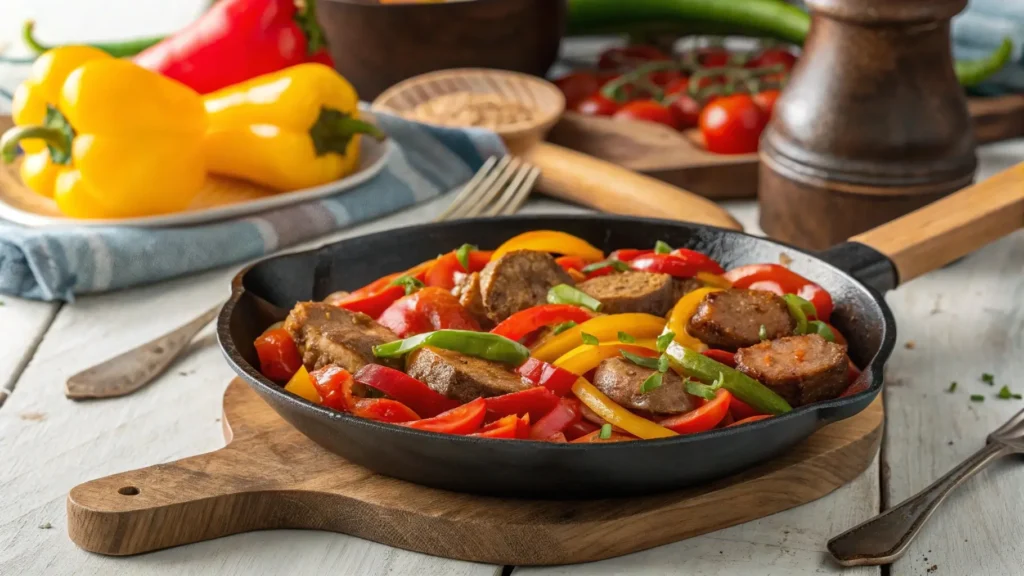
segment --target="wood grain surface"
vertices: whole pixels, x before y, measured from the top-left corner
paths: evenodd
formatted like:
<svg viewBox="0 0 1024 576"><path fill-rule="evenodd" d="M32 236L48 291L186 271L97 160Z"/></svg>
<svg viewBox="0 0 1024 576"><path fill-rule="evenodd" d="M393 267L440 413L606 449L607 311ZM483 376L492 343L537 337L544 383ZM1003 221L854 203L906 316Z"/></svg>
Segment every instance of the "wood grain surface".
<svg viewBox="0 0 1024 576"><path fill-rule="evenodd" d="M240 380L234 380L225 393L223 425L228 446L215 452L95 480L72 488L68 498L68 534L75 543L86 550L113 555L130 555L252 530L275 528L303 528L336 531L403 548L461 560L522 565L578 563L612 557L657 546L764 516L823 496L860 474L872 461L880 441L883 412L880 400L855 417L824 428L781 458L734 477L701 488L639 498L586 501L533 501L491 498L446 492L380 476L324 450L282 420Z"/></svg>

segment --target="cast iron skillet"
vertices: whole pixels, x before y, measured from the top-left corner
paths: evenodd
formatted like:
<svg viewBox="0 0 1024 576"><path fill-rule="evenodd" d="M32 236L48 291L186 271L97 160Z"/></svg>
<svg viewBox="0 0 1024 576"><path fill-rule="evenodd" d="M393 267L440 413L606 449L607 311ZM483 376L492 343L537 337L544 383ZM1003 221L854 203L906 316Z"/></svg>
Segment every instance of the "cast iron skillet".
<svg viewBox="0 0 1024 576"><path fill-rule="evenodd" d="M883 367L895 344L895 321L881 294L908 279L940 266L1024 224L1024 179L1020 168L1007 171L994 178L815 256L773 241L732 231L681 222L609 216L526 216L426 224L349 239L312 250L268 258L240 272L233 281L233 294L218 318L218 338L223 351L235 371L285 419L323 447L382 474L438 488L502 496L572 498L641 494L687 486L727 476L782 453L826 424L852 416L866 407L881 391ZM777 262L782 252L792 258L791 268L825 287L837 303L832 321L849 340L851 359L864 370L860 381L867 389L855 395L798 408L788 414L740 427L659 440L583 445L493 440L427 433L332 412L288 393L259 374L253 340L270 324L283 318L296 301L319 300L335 290L357 288L383 275L401 270L469 242L488 250L518 233L535 229L555 229L578 235L604 250L652 246L658 240L707 253L727 269L747 263Z"/></svg>

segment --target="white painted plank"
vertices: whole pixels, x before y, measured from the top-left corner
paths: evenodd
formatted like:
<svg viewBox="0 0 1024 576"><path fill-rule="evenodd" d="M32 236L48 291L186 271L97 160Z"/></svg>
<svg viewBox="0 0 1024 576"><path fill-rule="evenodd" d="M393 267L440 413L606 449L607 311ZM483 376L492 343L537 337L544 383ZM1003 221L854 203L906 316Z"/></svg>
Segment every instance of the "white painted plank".
<svg viewBox="0 0 1024 576"><path fill-rule="evenodd" d="M1017 393L1024 392L1024 273L1024 232L1019 232L946 268L919 278L888 296L899 326L899 344L888 368L889 429L886 440L890 501L894 505L928 485L983 445L987 434L1024 406L1020 400L1000 400L994 396L1004 383ZM1020 560L1024 555L1024 493L1019 489L1024 476L1019 460L1009 458L971 480L950 497L936 513L903 559L892 565L892 576L923 574L934 565L934 574L1022 574ZM1024 159L1024 144L1021 140L987 146L980 155L982 162L979 180ZM988 386L979 380L982 373L995 374L996 386ZM984 394L984 403L970 402L970 394ZM959 382L955 393L945 392L951 381ZM905 347L907 341L913 342L912 350Z"/></svg>
<svg viewBox="0 0 1024 576"><path fill-rule="evenodd" d="M53 319L60 304L32 301L0 294L0 390L7 390L13 388L17 378L33 353ZM0 391L0 404L4 399L5 393Z"/></svg>

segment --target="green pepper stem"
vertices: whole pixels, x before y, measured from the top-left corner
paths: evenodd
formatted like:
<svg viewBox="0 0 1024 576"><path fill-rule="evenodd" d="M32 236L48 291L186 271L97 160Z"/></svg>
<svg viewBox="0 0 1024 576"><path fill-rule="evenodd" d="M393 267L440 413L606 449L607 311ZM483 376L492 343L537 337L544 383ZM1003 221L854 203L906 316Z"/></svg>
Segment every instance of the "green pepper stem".
<svg viewBox="0 0 1024 576"><path fill-rule="evenodd" d="M12 162L17 157L17 147L21 140L30 139L41 139L64 154L70 154L70 143L63 132L56 128L34 125L28 126L17 126L6 131L0 138L0 159L6 163Z"/></svg>
<svg viewBox="0 0 1024 576"><path fill-rule="evenodd" d="M342 117L335 124L337 131L337 135L343 137L351 137L358 134L365 134L371 136L379 141L383 140L386 136L378 127L371 123L356 118L348 117Z"/></svg>
<svg viewBox="0 0 1024 576"><path fill-rule="evenodd" d="M133 56L154 45L164 40L165 36L156 36L127 40L119 42L91 43L87 45L101 50L115 57L128 57ZM47 45L40 42L34 37L34 29L35 21L26 19L22 27L22 40L34 53L41 54L56 47L52 45Z"/></svg>

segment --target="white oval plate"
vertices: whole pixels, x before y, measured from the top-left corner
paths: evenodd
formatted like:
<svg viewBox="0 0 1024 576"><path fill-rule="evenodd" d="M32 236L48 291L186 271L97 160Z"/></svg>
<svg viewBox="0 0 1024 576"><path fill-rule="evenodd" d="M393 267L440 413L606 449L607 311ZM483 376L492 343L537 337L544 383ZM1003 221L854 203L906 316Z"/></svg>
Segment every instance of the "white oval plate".
<svg viewBox="0 0 1024 576"><path fill-rule="evenodd" d="M110 226L151 228L193 225L197 224L249 215L285 206L302 203L336 194L360 185L378 174L384 167L397 146L389 139L380 142L371 138L362 138L359 170L354 173L331 183L295 191L279 193L256 199L165 215L120 219L75 219L27 210L13 203L4 191L0 189L0 218L29 227L89 227ZM52 200L36 197L52 204Z"/></svg>

